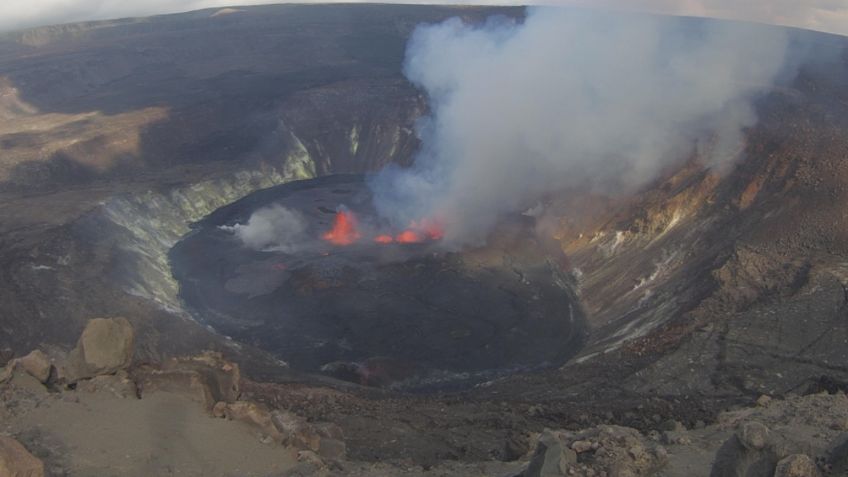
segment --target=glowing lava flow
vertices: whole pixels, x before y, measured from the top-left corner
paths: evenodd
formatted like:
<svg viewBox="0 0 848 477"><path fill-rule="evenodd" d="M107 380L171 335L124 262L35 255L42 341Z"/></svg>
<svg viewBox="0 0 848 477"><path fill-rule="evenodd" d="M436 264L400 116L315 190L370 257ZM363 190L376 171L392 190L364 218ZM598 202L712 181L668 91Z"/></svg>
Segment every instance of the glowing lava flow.
<svg viewBox="0 0 848 477"><path fill-rule="evenodd" d="M399 243L420 243L429 240L437 241L443 238L444 234L443 228L440 222L430 219L423 219L420 221L413 221L408 228L395 237L395 241Z"/></svg>
<svg viewBox="0 0 848 477"><path fill-rule="evenodd" d="M358 230L356 217L352 212L345 210L341 210L336 213L334 220L332 229L323 235L323 239L328 241L333 244L343 246L350 245L358 241L361 236Z"/></svg>
<svg viewBox="0 0 848 477"><path fill-rule="evenodd" d="M423 241L422 235L421 237L416 231L409 229L402 232L395 237L395 240L399 243L418 243Z"/></svg>
<svg viewBox="0 0 848 477"><path fill-rule="evenodd" d="M384 234L376 236L374 240L374 241L381 244L389 244L394 242L394 238L390 235Z"/></svg>
<svg viewBox="0 0 848 477"><path fill-rule="evenodd" d="M407 229L394 236L387 234L381 234L374 237L373 242L384 245L395 243L406 244L422 243L426 241L434 241L441 240L444 235L443 227L440 222L432 219L424 219L420 221L413 221ZM356 216L350 211L345 208L337 212L335 216L332 229L323 235L323 239L337 246L346 246L356 243L361 237L358 227Z"/></svg>
<svg viewBox="0 0 848 477"><path fill-rule="evenodd" d="M426 219L416 222L412 222L411 227L412 229L416 229L422 232L425 237L430 240L441 240L444 236L444 229L442 223L435 219Z"/></svg>

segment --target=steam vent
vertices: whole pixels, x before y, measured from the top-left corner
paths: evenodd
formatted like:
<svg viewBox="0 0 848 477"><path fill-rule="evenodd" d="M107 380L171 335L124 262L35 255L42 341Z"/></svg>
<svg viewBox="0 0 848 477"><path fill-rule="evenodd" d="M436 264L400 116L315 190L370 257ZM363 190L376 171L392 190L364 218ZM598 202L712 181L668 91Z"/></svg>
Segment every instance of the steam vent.
<svg viewBox="0 0 848 477"><path fill-rule="evenodd" d="M197 224L194 231L172 249L170 256L183 298L197 316L222 333L270 352L296 369L324 373L366 385L395 385L423 388L471 384L505 374L559 365L578 352L585 336L583 318L570 282L564 254L554 243L539 243L531 217L517 216L498 227L488 245L458 252L445 252L440 246L441 235L435 226L397 230L378 223L369 189L360 176L333 176L288 184L258 192L218 210ZM302 232L282 243L263 244L265 249L253 250L235 232L259 212L283 209L303 219Z"/></svg>

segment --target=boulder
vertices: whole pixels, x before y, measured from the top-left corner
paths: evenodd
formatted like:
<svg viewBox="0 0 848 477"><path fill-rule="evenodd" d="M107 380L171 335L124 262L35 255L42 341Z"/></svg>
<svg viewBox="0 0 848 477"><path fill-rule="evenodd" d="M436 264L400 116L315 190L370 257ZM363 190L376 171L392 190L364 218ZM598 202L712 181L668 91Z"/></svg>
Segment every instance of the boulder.
<svg viewBox="0 0 848 477"><path fill-rule="evenodd" d="M513 431L508 436L505 442L503 454L503 461L510 462L515 461L527 455L533 449L534 443L531 442L531 436L524 432Z"/></svg>
<svg viewBox="0 0 848 477"><path fill-rule="evenodd" d="M86 326L76 346L69 355L66 365L65 376L69 383L96 376L111 374L121 369L127 368L131 362L133 353L134 331L129 321L124 318L100 318L90 320Z"/></svg>
<svg viewBox="0 0 848 477"><path fill-rule="evenodd" d="M675 432L684 432L688 429L680 422L676 420L670 419L660 423L659 428L660 431Z"/></svg>
<svg viewBox="0 0 848 477"><path fill-rule="evenodd" d="M593 446L591 441L585 440L576 440L571 445L571 449L578 453L578 454L587 452L593 450Z"/></svg>
<svg viewBox="0 0 848 477"><path fill-rule="evenodd" d="M225 418L226 414L227 402L219 401L213 406L212 411L212 415L217 418Z"/></svg>
<svg viewBox="0 0 848 477"><path fill-rule="evenodd" d="M297 453L297 461L299 462L308 464L312 466L317 469L325 467L325 465L321 458L315 452L308 450L302 450Z"/></svg>
<svg viewBox="0 0 848 477"><path fill-rule="evenodd" d="M742 441L744 433L740 430L737 434L730 437L719 449L716 454L710 476L715 477L735 476L744 477L769 477L773 475L775 467L780 457L775 447L767 443L758 448L761 442L759 434L751 440L751 435L746 435L747 442Z"/></svg>
<svg viewBox="0 0 848 477"><path fill-rule="evenodd" d="M283 444L294 448L311 450L317 452L320 450L322 436L316 428L308 423L305 419L290 412L276 410L272 414L272 421L280 433L283 437ZM323 430L326 438L341 440L340 429L337 434L328 431L329 427Z"/></svg>
<svg viewBox="0 0 848 477"><path fill-rule="evenodd" d="M808 456L804 454L793 454L779 461L776 466L775 470L774 477L817 477L820 475L814 461Z"/></svg>
<svg viewBox="0 0 848 477"><path fill-rule="evenodd" d="M272 414L263 406L254 402L244 401L235 402L227 404L224 410L224 416L228 419L244 422L259 429L263 435L268 437L278 443L284 443L284 436L277 428L272 418Z"/></svg>
<svg viewBox="0 0 848 477"><path fill-rule="evenodd" d="M9 348L2 348L0 351L0 366L4 366L14 358L15 354L13 350Z"/></svg>
<svg viewBox="0 0 848 477"><path fill-rule="evenodd" d="M737 436L742 444L749 450L760 450L766 447L769 442L770 431L766 426L758 422L752 421L743 424L737 432Z"/></svg>
<svg viewBox="0 0 848 477"><path fill-rule="evenodd" d="M756 401L756 405L760 407L768 407L772 400L771 396L765 395L761 395Z"/></svg>
<svg viewBox="0 0 848 477"><path fill-rule="evenodd" d="M682 432L666 431L661 434L661 443L668 445L690 445L692 442L687 432Z"/></svg>
<svg viewBox="0 0 848 477"><path fill-rule="evenodd" d="M563 431L547 431L540 436L536 453L523 476L596 475L622 476L641 476L656 475L668 461L668 455L665 448L641 434L638 430L619 426L603 425L575 432Z"/></svg>
<svg viewBox="0 0 848 477"><path fill-rule="evenodd" d="M577 462L577 455L575 451L569 448L557 434L549 430L545 430L540 437L535 453L527 469L524 474L524 477L556 477L566 475L570 467Z"/></svg>
<svg viewBox="0 0 848 477"><path fill-rule="evenodd" d="M834 475L841 475L840 474L848 475L848 433L843 433L835 439L827 453L827 464L831 469Z"/></svg>
<svg viewBox="0 0 848 477"><path fill-rule="evenodd" d="M52 365L49 358L44 353L39 350L34 350L24 357L17 360L17 364L30 375L34 377L42 383L46 383L50 377L53 366Z"/></svg>
<svg viewBox="0 0 848 477"><path fill-rule="evenodd" d="M346 444L341 440L330 438L321 438L320 441L318 454L324 459L330 461L343 460L346 455Z"/></svg>
<svg viewBox="0 0 848 477"><path fill-rule="evenodd" d="M9 437L0 436L0 476L5 477L43 477L45 474L43 462L28 452L26 448L17 441Z"/></svg>
<svg viewBox="0 0 848 477"><path fill-rule="evenodd" d="M13 360L4 366L0 371L0 384L3 384L10 380L13 376L14 371L16 364Z"/></svg>

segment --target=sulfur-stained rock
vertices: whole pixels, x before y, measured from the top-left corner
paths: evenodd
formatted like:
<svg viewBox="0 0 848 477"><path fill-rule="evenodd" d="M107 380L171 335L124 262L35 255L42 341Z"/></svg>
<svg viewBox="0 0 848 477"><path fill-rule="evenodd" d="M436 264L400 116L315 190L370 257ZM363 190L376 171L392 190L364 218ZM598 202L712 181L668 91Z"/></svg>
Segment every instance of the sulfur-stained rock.
<svg viewBox="0 0 848 477"><path fill-rule="evenodd" d="M112 374L118 370L127 368L131 362L133 353L134 331L129 321L124 318L100 318L90 320L86 326L76 346L68 357L64 374L67 380L72 383L82 379L89 378L100 375Z"/></svg>
<svg viewBox="0 0 848 477"><path fill-rule="evenodd" d="M9 437L0 436L0 476L5 477L44 477L44 465L42 461L34 456L22 445L17 441Z"/></svg>

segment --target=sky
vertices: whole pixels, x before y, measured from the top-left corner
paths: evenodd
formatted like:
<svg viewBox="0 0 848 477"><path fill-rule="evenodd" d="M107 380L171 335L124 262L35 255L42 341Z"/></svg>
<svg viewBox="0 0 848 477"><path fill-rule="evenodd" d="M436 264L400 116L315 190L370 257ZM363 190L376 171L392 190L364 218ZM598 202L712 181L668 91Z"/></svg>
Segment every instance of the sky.
<svg viewBox="0 0 848 477"><path fill-rule="evenodd" d="M792 26L815 30L848 35L848 0L528 0L532 4L561 5L572 5L646 12L719 18ZM279 3L266 0L0 0L0 31L15 30L39 25L171 13L207 8L241 5ZM500 0L464 0L460 3L497 5L525 3L520 1ZM397 0L389 3L457 3L457 0ZM300 0L300 3L310 3L310 0Z"/></svg>

